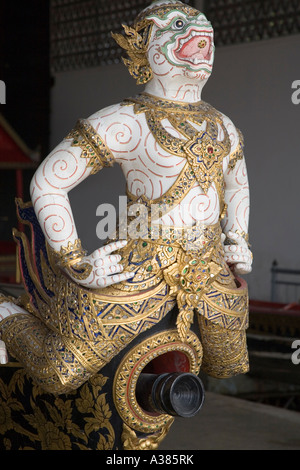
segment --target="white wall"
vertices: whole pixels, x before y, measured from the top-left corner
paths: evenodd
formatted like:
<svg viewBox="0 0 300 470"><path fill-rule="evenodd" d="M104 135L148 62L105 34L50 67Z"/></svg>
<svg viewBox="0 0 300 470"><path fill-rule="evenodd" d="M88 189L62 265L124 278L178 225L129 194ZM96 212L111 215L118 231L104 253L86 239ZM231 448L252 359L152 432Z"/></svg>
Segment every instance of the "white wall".
<svg viewBox="0 0 300 470"><path fill-rule="evenodd" d="M248 278L251 298L270 300L270 268L274 258L284 267L300 269L300 216L299 212L300 196L299 176L300 172L300 105L294 105L291 100L292 91L291 85L294 80L300 80L300 35L242 45L228 46L217 49L213 75L204 90L203 98L218 109L228 115L244 134L251 194L250 235L254 256L254 271ZM52 146L56 145L72 127L78 117L87 117L99 109L119 101L139 91L125 67L121 64L75 72L57 74L52 94ZM124 180L119 168L115 167L92 177L70 194L81 238L88 249L94 249L99 244L95 232L97 222L96 209L101 202L110 202L117 205L119 194L124 194Z"/></svg>

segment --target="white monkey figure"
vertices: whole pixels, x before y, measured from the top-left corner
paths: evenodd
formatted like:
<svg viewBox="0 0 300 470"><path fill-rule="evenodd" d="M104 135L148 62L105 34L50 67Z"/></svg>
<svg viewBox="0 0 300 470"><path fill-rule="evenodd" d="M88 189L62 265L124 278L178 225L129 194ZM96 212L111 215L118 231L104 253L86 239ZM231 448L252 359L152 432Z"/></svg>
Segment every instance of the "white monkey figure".
<svg viewBox="0 0 300 470"><path fill-rule="evenodd" d="M175 187L189 162L196 175L181 198L177 198L171 209L162 213L157 222L164 226L191 228L198 224L204 227L214 227L220 223L222 230L223 256L235 275L246 274L252 270L252 255L247 240L249 216L249 188L241 134L229 118L201 101L202 90L212 72L214 57L213 28L203 14L178 1L162 1L153 3L140 14L135 23L135 29L125 28L130 60L124 61L139 83L146 83L144 92L134 98L98 111L81 124L81 131L69 134L40 165L31 181L31 199L35 213L48 245L63 258L62 268L74 282L86 289L99 291L131 280L135 273L124 268L121 253L128 243L123 240L117 240L87 255L81 248L68 195L70 191L95 172L95 160L98 170L115 162L121 166L127 182L128 193L135 200L159 201ZM31 315L25 309L3 298L0 307L0 320L4 320L13 315ZM98 141L100 152L96 160L92 153L84 153L82 136L88 134ZM197 166L198 159L193 157L192 152L196 145L203 150L205 141L205 157L214 159L211 164L204 160ZM8 360L3 340L0 344L0 359L2 364ZM76 257L72 260L67 249L75 246ZM178 110L185 116L184 122L179 123ZM169 138L169 146L164 143L164 131ZM123 46L125 40L116 35L116 40ZM206 174L203 168L206 163L208 169ZM82 267L83 275L77 274ZM187 145L193 141L195 145Z"/></svg>

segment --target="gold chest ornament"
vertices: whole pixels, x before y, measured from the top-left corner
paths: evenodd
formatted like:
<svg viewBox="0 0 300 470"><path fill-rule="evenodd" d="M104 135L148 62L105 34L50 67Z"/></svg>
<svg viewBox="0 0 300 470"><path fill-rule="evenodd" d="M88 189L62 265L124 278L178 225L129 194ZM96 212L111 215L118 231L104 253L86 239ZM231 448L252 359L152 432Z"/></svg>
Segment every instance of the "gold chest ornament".
<svg viewBox="0 0 300 470"><path fill-rule="evenodd" d="M223 159L230 154L231 146L229 136L220 113L208 104L202 101L195 103L183 103L157 98L146 93L142 93L136 97L125 100L123 105L134 105L134 110L136 114L144 113L149 130L160 147L172 155L186 159L190 170L205 194L214 182L220 198L220 204L222 204L224 196ZM162 123L164 119L168 120L173 127L183 138L174 137L166 130ZM193 124L203 127L205 126L205 130L198 130ZM223 140L217 140L221 133Z"/></svg>

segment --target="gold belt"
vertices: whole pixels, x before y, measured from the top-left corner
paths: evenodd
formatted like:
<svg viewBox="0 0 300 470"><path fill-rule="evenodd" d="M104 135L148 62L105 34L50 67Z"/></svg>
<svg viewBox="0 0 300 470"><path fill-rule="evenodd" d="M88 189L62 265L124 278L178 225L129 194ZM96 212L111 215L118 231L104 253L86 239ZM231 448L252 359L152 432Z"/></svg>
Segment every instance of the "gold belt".
<svg viewBox="0 0 300 470"><path fill-rule="evenodd" d="M151 239L159 244L170 244L179 246L186 251L202 251L204 247L211 243L220 241L222 230L219 222L215 224L207 226L203 224L195 224L194 226L174 227L176 226L158 225L152 224L151 231Z"/></svg>

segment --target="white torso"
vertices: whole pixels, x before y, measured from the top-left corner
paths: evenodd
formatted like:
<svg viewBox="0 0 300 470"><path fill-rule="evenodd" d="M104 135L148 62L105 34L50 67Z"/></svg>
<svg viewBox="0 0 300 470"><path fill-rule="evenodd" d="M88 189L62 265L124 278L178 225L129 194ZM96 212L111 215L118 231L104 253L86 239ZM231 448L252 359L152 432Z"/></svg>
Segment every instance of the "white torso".
<svg viewBox="0 0 300 470"><path fill-rule="evenodd" d="M153 201L159 198L170 189L180 174L186 163L186 158L181 158L169 153L158 144L148 127L144 114L135 114L132 105L124 106L118 104L107 108L96 113L88 120L100 136L104 136L106 144L114 155L116 161L121 167L127 182L127 186L130 193L137 197L144 196ZM162 224L179 226L186 225L192 225L198 222L209 225L216 223L220 215L220 203L218 193L213 183L206 194L195 180L193 187L177 207L161 218ZM232 152L238 146L238 136L235 128L229 119L224 116L224 123L230 138ZM166 118L162 123L165 129L173 136L185 140L187 139L175 129ZM198 131L205 131L207 123L205 121L200 125L189 123ZM223 173L228 171L229 155L223 161ZM219 126L218 140L222 141L224 137L221 127ZM247 183L246 179L240 179L239 184L243 187Z"/></svg>

